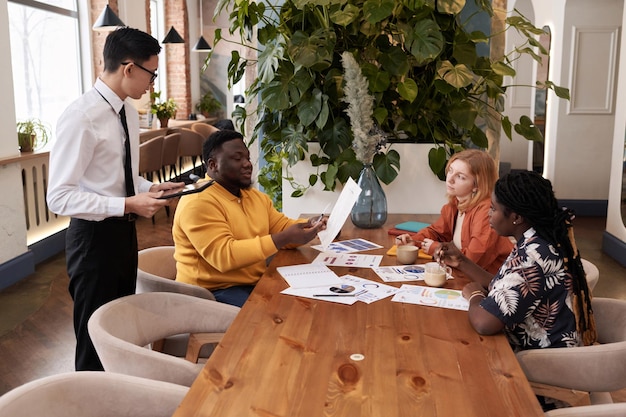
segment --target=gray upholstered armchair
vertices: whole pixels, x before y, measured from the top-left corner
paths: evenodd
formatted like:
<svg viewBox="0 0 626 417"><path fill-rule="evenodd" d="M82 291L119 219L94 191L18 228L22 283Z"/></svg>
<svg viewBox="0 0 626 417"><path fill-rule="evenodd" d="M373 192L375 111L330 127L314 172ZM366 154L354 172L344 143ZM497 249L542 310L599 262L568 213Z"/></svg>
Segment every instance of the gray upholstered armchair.
<svg viewBox="0 0 626 417"><path fill-rule="evenodd" d="M599 344L586 347L542 349L527 350L517 353L519 363L537 394L559 399L574 405L581 405L590 400L591 404L612 403L610 392L626 388L626 301L606 298L593 298L592 303L597 326ZM589 399L585 399L587 393L589 393Z"/></svg>
<svg viewBox="0 0 626 417"><path fill-rule="evenodd" d="M188 391L188 387L169 383L120 374L104 372L73 372L46 377L29 382L10 391L0 398L0 416L38 417L98 417L105 416L128 417L170 417L174 412Z"/></svg>
<svg viewBox="0 0 626 417"><path fill-rule="evenodd" d="M106 371L122 373L184 385L190 386L202 369L203 365L174 356L152 350L148 347L152 342L173 335L188 333L212 334L217 342L229 326L239 311L238 307L182 294L158 292L135 294L114 300L102 306L94 312L88 323L89 333L97 352Z"/></svg>

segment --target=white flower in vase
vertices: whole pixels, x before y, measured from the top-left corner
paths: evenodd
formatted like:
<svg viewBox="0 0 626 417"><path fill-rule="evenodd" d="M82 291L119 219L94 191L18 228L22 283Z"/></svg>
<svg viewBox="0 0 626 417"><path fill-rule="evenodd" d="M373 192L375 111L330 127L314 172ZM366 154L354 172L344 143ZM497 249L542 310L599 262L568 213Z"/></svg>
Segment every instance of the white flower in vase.
<svg viewBox="0 0 626 417"><path fill-rule="evenodd" d="M375 155L379 150L384 141L385 137L378 128L374 125L373 114L374 97L368 92L368 82L366 78L362 73L360 67L351 53L346 51L342 55L342 62L344 69L344 75L345 83L344 92L345 96L342 100L348 103L348 107L346 111L349 117L354 138L353 145L357 160L365 164L371 164Z"/></svg>

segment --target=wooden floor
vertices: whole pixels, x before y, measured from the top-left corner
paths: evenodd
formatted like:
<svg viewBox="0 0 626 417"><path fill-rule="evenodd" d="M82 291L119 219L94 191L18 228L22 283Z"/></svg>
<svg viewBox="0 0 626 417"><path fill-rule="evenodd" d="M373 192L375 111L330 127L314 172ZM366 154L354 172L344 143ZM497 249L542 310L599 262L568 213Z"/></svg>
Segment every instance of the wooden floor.
<svg viewBox="0 0 626 417"><path fill-rule="evenodd" d="M0 394L27 382L44 376L73 371L73 359L75 343L72 322L72 303L67 289L69 280L65 271L64 254L60 254L37 266L35 274L0 292ZM601 252L601 243L605 222L604 218L576 218L576 239L582 255L600 268L600 279L594 291L596 296L626 299L626 269ZM156 216L154 226L150 219L141 219L137 221L139 248L173 244L171 233L172 216L168 218L162 209ZM614 393L614 401L626 402L626 390Z"/></svg>

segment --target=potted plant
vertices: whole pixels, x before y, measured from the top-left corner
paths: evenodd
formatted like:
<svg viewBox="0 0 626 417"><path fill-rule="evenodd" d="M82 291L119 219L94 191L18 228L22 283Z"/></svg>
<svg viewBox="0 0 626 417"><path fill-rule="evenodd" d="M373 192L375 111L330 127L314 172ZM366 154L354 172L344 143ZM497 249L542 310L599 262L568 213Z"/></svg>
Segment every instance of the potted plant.
<svg viewBox="0 0 626 417"><path fill-rule="evenodd" d="M50 128L43 122L39 119L35 118L30 118L22 121L18 121L16 125L17 129L19 147L21 152L31 152L46 145L50 136Z"/></svg>
<svg viewBox="0 0 626 417"><path fill-rule="evenodd" d="M202 97L195 107L197 111L198 111L206 118L217 114L223 107L220 101L216 98L211 90L208 90Z"/></svg>
<svg viewBox="0 0 626 417"><path fill-rule="evenodd" d="M177 109L177 105L173 99L168 99L164 101L160 101L160 96L161 92L151 92L151 99L152 102L151 107L151 113L156 115L160 122L160 126L163 128L168 126L169 119L174 117Z"/></svg>
<svg viewBox="0 0 626 417"><path fill-rule="evenodd" d="M490 43L490 35L465 27L468 19L459 15L471 3L476 9L469 13L494 15L489 1L446 0L407 2L356 0L303 2L298 0L286 0L278 6L247 0L240 0L231 16L229 33L237 35L235 39L222 37L220 28L215 30L215 45L221 41L238 43L255 50L262 49L256 58L233 50L228 68L229 84L233 85L241 80L250 65L255 64L259 76L246 91L246 96L259 97L255 116L257 120L251 140L259 138L266 163L259 174L259 181L265 190L272 190L275 203L283 197L277 187L282 181L283 162L289 167L306 158L319 170L310 176L309 183L294 191L293 196L300 196L309 187L321 181L327 190L358 176L362 165L355 158L353 139L343 102L345 80L340 58L344 51L352 52L367 80L369 91L374 97L374 120L392 143L433 143L428 162L432 171L441 177L447 160L452 153L470 146L489 147L484 125L499 132L500 125L510 139L513 130L528 139L542 140L541 133L526 115L516 124L501 112L502 101L513 86L504 85L505 77L515 77L513 62L524 53L536 59L548 52L534 37L543 32L518 13L507 18L505 30L517 30L528 41L505 56L495 59L478 54L477 44ZM374 156L374 167L380 180L388 184L396 178L400 165L399 158L387 148ZM569 91L548 81L537 87L552 89L560 98L569 98ZM239 126L245 126L246 110L238 106L233 113ZM227 0L219 0L215 13L220 14L232 3ZM322 148L319 153L310 153L307 144L317 140ZM258 39L251 39L252 27L258 24Z"/></svg>

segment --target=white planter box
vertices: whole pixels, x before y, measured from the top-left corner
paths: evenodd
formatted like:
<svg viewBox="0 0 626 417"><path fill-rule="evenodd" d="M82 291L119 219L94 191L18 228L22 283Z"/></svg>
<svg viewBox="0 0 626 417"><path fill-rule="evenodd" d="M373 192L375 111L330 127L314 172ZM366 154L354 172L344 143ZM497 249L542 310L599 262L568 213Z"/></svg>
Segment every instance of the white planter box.
<svg viewBox="0 0 626 417"><path fill-rule="evenodd" d="M401 168L398 176L389 186L381 183L386 195L389 213L438 214L442 206L446 203L445 190L445 182L441 181L433 174L428 165L428 152L434 146L429 144L393 144L392 146L400 155ZM335 192L323 191L323 186L319 183L307 191L304 196L297 198L290 197L293 190L288 181L283 180L283 212L288 216L294 218L303 213L318 213L326 207L328 203L334 204L342 190L338 186ZM310 173L315 171L308 161L303 161L288 170L298 184L307 184ZM309 144L310 152L316 152L320 147L316 144Z"/></svg>

